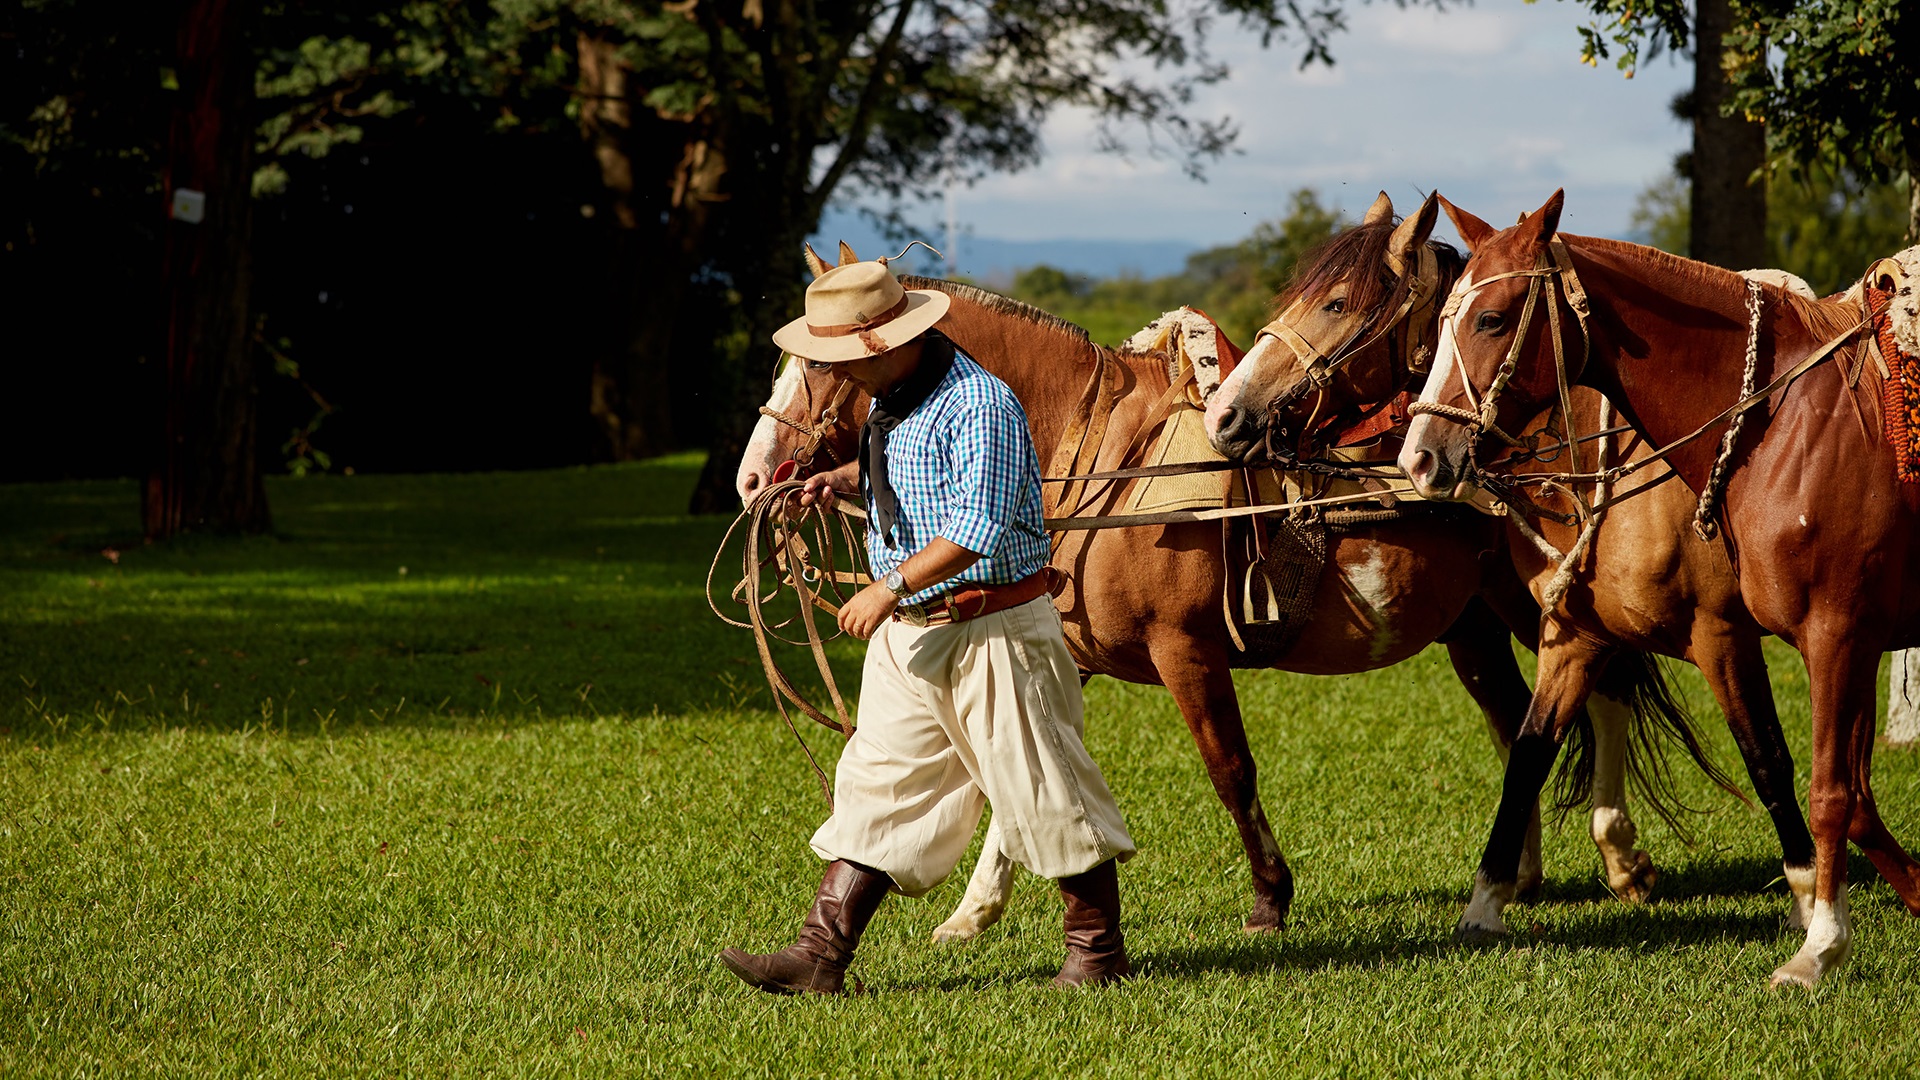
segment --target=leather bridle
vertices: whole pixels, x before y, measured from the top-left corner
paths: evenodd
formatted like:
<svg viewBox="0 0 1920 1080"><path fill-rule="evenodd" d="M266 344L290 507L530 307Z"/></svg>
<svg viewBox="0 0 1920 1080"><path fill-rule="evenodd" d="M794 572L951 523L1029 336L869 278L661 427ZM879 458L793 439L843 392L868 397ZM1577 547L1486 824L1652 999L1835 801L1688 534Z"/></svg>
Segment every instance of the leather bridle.
<svg viewBox="0 0 1920 1080"><path fill-rule="evenodd" d="M813 469L814 456L823 451L835 467L843 464L827 439L834 431L840 418L840 408L850 396L855 386L850 380L839 378L823 409L815 417L812 407L812 389L808 387L808 414L814 418L803 423L765 405L759 407L759 413L801 433L807 439L793 454L789 460L797 470L775 479L783 480L795 475L810 473ZM806 362L796 357L794 361Z"/></svg>
<svg viewBox="0 0 1920 1080"><path fill-rule="evenodd" d="M1322 349L1289 323L1282 313L1256 333L1255 348L1263 337L1272 336L1284 342L1302 362L1303 376L1276 394L1267 404L1265 440L1269 456L1273 457L1275 436L1285 437L1289 432L1278 424L1278 418L1309 392L1321 395L1304 428L1303 434L1333 425L1335 418L1319 419L1328 388L1339 370L1396 330L1411 323L1415 314L1430 310L1438 290L1439 274L1438 257L1428 245L1420 244L1417 251L1415 271L1406 281L1406 296L1391 316L1376 326L1371 320L1364 322L1343 342L1330 352ZM1416 342L1417 334L1407 334L1402 339L1407 346L1400 360L1411 373L1427 371L1433 352L1424 342ZM1390 397L1365 409L1354 422L1362 422L1390 403Z"/></svg>

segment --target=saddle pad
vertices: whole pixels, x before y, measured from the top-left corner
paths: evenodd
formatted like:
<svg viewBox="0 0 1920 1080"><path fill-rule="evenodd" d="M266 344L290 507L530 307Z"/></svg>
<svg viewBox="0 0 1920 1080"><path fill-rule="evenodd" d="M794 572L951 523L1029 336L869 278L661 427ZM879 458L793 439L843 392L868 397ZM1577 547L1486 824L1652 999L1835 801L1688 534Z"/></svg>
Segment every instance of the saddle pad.
<svg viewBox="0 0 1920 1080"><path fill-rule="evenodd" d="M1204 472L1135 480L1123 511L1129 513L1214 509L1222 507L1227 485L1224 472ZM1146 451L1142 465L1157 465L1203 461L1226 461L1212 447L1206 436L1203 411L1185 402L1176 402L1170 416Z"/></svg>

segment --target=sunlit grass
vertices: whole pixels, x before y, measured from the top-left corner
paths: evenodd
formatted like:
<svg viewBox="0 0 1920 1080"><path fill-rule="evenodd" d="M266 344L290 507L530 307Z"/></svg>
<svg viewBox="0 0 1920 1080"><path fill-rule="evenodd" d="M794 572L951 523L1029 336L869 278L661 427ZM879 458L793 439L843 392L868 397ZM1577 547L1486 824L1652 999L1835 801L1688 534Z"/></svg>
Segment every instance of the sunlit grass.
<svg viewBox="0 0 1920 1080"><path fill-rule="evenodd" d="M1041 986L1059 962L1059 904L1047 883L1023 876L1006 922L969 947L935 947L927 940L964 885L884 906L855 966L869 993L843 1002L753 995L711 961L721 946L773 947L791 936L819 873L805 842L825 807L768 700L748 638L709 615L699 585L725 522L675 516L699 463L683 458L609 469L454 477L321 477L273 485L276 537L141 547L131 484L0 487L0 1074L331 1073L1180 1074L1884 1075L1910 1072L1920 977L1920 931L1861 859L1854 862L1855 963L1815 995L1768 993L1764 975L1794 951L1768 822L1685 775L1697 847L1646 817L1642 838L1664 873L1653 905L1633 909L1608 899L1580 819L1548 833L1548 902L1513 912L1514 944L1475 952L1446 945L1492 810L1499 779L1482 723L1438 652L1358 678L1239 675L1268 809L1300 879L1291 927L1281 936L1247 937L1237 928L1251 898L1244 858L1165 692L1096 679L1088 688L1091 747L1109 774L1143 853L1121 872L1130 944L1142 975L1117 993L1058 994ZM1896 833L1920 823L1920 771L1911 753L1880 750L1876 784ZM1774 647L1776 688L1805 776L1806 676L1789 652ZM1735 759L1710 701L1691 672L1681 681L1724 763ZM852 682L859 651L839 645L834 655ZM807 733L830 760L835 736Z"/></svg>

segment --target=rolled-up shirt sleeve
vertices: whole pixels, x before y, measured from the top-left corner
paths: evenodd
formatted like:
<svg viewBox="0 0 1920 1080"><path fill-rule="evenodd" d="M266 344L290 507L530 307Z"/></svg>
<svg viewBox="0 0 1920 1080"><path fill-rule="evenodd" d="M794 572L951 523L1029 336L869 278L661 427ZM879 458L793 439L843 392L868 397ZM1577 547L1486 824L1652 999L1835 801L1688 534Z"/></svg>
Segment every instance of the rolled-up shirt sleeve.
<svg viewBox="0 0 1920 1080"><path fill-rule="evenodd" d="M1034 453L1025 419L1019 412L996 404L967 409L953 419L945 518L937 535L981 556L992 556L998 549L1005 530L1015 521L1026 477L1022 466Z"/></svg>

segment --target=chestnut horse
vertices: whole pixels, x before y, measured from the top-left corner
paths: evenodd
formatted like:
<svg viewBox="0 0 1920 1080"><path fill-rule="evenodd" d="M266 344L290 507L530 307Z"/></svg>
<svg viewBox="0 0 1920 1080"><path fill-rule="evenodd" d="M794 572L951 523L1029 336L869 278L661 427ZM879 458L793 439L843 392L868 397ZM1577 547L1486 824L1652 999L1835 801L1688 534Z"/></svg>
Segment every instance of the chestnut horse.
<svg viewBox="0 0 1920 1080"><path fill-rule="evenodd" d="M1557 516L1574 510L1564 496L1538 496L1549 516L1522 504L1510 507L1508 549L1515 567L1543 608L1537 683L1559 684L1558 669L1597 645L1611 654L1633 649L1688 660L1701 670L1728 720L1754 785L1778 832L1793 900L1787 921L1802 930L1811 911L1813 845L1793 785L1793 763L1782 732L1760 646L1763 633L1743 605L1726 550L1686 538L1696 498L1661 465L1621 483L1621 492L1654 485L1608 512L1583 545L1579 527ZM1391 263L1371 224L1344 232L1325 256L1282 297L1276 317L1217 393L1209 413L1209 436L1218 451L1238 459L1263 452L1270 432L1287 432L1285 445L1271 449L1307 456L1320 451L1321 436L1423 377L1411 369L1437 341L1441 304L1409 309L1404 327L1392 334L1375 333L1394 310L1395 282L1416 269ZM1643 899L1656 876L1644 855L1633 851L1635 828L1624 811L1622 778L1604 747L1595 756L1591 826L1615 894ZM1616 428L1579 446L1583 461L1636 462L1653 451L1634 430ZM1599 393L1583 387L1572 395L1576 432L1599 433L1612 427L1611 410ZM1459 935L1469 938L1506 932L1497 907L1476 906L1461 922ZM1441 297L1456 279L1465 260L1449 246L1433 244ZM1567 467L1565 446L1515 461L1515 471L1539 473ZM1415 216L1430 227L1437 212L1436 196L1429 196ZM1584 569L1584 578L1554 585L1563 563ZM1331 377L1315 387L1315 359L1328 366ZM1332 355L1314 348L1313 342L1333 343Z"/></svg>
<svg viewBox="0 0 1920 1080"><path fill-rule="evenodd" d="M1448 208L1473 256L1449 299L1436 364L1399 460L1421 491L1440 498L1465 496L1476 482L1474 459L1488 434L1511 431L1553 406L1567 382L1590 386L1606 394L1694 491L1711 493L1700 502L1700 533L1720 536L1751 617L1802 653L1811 683L1813 752L1810 813L1814 842L1812 911L1804 944L1770 981L1810 987L1845 962L1852 947L1846 896L1846 842L1860 846L1910 910L1920 915L1920 868L1880 822L1869 781L1878 661L1883 651L1920 644L1920 594L1911 575L1920 547L1908 543L1920 519L1920 489L1898 482L1892 449L1879 430L1879 379L1853 367L1860 310L1850 303L1810 301L1714 267L1627 243L1557 233L1564 195L1557 191L1540 209L1505 231ZM1605 661L1606 648L1585 642L1585 655L1542 677L1508 767L1499 814L1476 880L1476 893L1500 894L1515 878L1510 839L1551 766L1558 732ZM1728 422L1741 401L1758 401L1736 427ZM1595 579L1593 592L1606 597L1612 583Z"/></svg>
<svg viewBox="0 0 1920 1080"><path fill-rule="evenodd" d="M1192 523L1068 532L1059 539L1053 561L1071 580L1058 599L1069 647L1082 671L1168 687L1200 750L1210 779L1237 827L1252 868L1256 903L1244 923L1248 930L1281 930L1291 901L1293 878L1266 818L1230 672L1234 667L1271 667L1313 674L1349 674L1395 664L1439 640L1504 747L1524 712L1530 694L1513 658L1509 625L1532 647L1539 613L1500 551L1502 526L1497 520L1462 508L1419 507L1401 519L1358 526L1329 535L1327 561L1305 629L1284 653L1242 652L1234 647L1220 609L1226 569L1219 525ZM1026 410L1038 456L1048 462L1071 424L1102 350L1079 328L1033 308L966 285L906 278L907 287L940 289L954 300L939 328L970 356L1009 385ZM737 484L748 500L805 441L797 432L817 431L827 453L840 462L851 460L864 400L838 401L833 375L787 364L741 464ZM1107 352L1123 381L1094 470L1119 469L1171 381L1164 354ZM935 936L948 939L971 937L1000 916L1011 877L990 825L987 852L960 907ZM1659 673L1644 657L1641 666L1619 665L1616 699L1657 703L1660 695L1646 692ZM1080 508L1087 517L1114 513L1131 489L1125 482ZM822 427L815 418L828 401L838 402L833 424ZM1410 224L1398 241L1415 246Z"/></svg>

